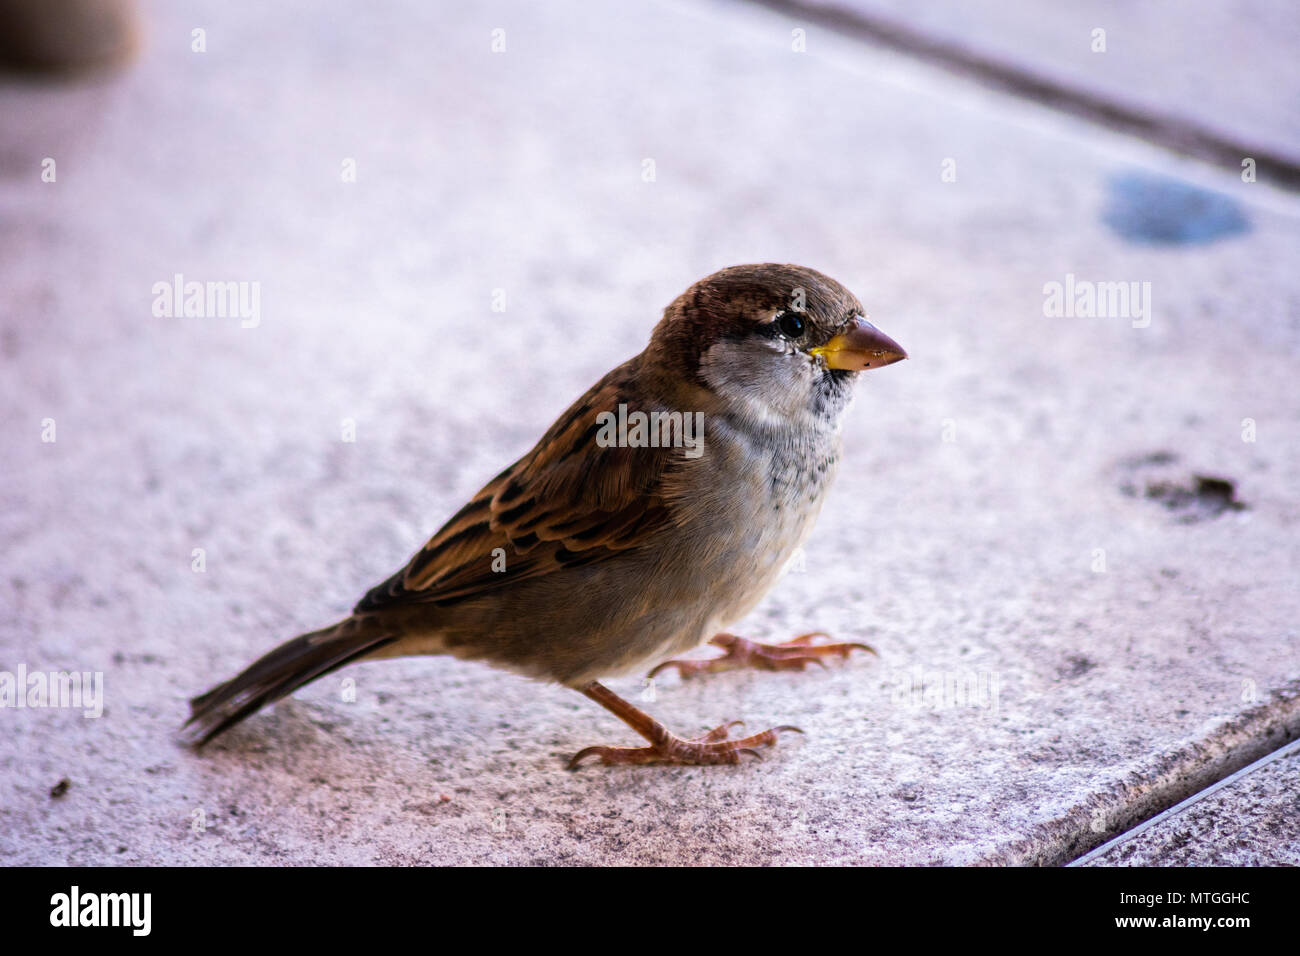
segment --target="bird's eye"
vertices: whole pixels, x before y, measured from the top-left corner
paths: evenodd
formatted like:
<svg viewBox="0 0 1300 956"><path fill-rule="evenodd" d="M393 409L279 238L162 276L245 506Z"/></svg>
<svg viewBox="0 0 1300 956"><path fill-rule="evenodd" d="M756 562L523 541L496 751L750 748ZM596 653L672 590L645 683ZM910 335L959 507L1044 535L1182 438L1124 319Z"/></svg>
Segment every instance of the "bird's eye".
<svg viewBox="0 0 1300 956"><path fill-rule="evenodd" d="M792 339L800 337L803 333L805 328L805 322L798 313L786 311L782 313L777 320L778 330L787 338Z"/></svg>

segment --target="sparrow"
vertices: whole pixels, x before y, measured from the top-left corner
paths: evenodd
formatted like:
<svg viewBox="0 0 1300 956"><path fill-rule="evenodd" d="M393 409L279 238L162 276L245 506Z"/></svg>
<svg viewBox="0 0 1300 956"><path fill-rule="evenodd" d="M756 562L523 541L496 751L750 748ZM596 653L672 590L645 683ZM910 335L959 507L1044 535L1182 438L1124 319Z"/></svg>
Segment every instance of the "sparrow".
<svg viewBox="0 0 1300 956"><path fill-rule="evenodd" d="M723 630L748 613L774 584L815 523L841 459L841 423L860 373L906 359L904 349L868 321L859 300L838 282L810 268L769 263L728 267L694 284L668 306L643 352L610 371L565 411L530 451L491 480L396 573L369 591L346 619L278 646L236 676L192 700L190 724L199 747L264 706L351 662L443 653L573 688L614 713L648 742L644 747L587 747L569 761L570 770L592 756L605 764L734 764L797 727L783 726L736 738L730 721L698 737L684 739L598 682L607 677L674 667L685 677L741 666L787 671L869 646L826 642L820 632L767 646ZM675 658L709 641L724 655L703 661Z"/></svg>

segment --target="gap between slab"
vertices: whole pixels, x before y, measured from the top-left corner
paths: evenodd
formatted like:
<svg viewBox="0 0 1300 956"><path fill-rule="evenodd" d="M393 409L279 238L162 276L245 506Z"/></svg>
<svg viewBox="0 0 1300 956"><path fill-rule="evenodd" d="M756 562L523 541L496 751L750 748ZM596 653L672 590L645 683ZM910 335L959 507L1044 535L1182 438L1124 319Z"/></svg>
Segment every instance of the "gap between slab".
<svg viewBox="0 0 1300 956"><path fill-rule="evenodd" d="M1267 168L1269 181L1282 189L1300 192L1300 157L1283 154L1259 144L1243 144L1191 119L1155 115L1142 108L1041 74L1030 68L950 42L896 21L857 10L799 0L749 0L757 5L827 27L842 35L884 46L996 89L1146 140L1181 154L1239 173L1243 156L1255 157L1260 167Z"/></svg>
<svg viewBox="0 0 1300 956"><path fill-rule="evenodd" d="M1275 761L1290 755L1300 753L1300 740L1294 740L1251 764L1231 774L1188 798L1090 851L1067 865L1071 867L1083 866L1131 840L1147 830L1174 817L1215 793L1240 781Z"/></svg>
<svg viewBox="0 0 1300 956"><path fill-rule="evenodd" d="M1063 866L1079 860L1104 844L1109 845L1167 811L1205 795L1206 791L1300 739L1300 679L1292 679L1282 688L1272 692L1269 699L1246 712L1227 718L1210 733L1165 753L1137 758L1119 781L1098 792L1091 803L1037 827L1035 831L984 860L989 865Z"/></svg>

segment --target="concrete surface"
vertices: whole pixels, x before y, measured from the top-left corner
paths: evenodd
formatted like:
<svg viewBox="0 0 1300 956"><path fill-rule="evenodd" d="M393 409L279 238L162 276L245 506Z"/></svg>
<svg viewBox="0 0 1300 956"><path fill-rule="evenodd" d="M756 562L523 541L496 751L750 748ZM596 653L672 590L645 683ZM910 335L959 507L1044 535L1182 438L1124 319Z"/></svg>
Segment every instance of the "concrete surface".
<svg viewBox="0 0 1300 956"><path fill-rule="evenodd" d="M1228 4L1182 0L1086 0L1065 4L1017 0L973 4L950 0L915 3L904 0L766 0L789 9L797 19L799 8L842 10L878 23L902 27L928 40L1018 67L1035 76L1088 92L1161 120L1187 122L1300 163L1300 61L1295 54L1295 40L1300 34L1300 6L1273 0L1241 0Z"/></svg>
<svg viewBox="0 0 1300 956"><path fill-rule="evenodd" d="M1247 768L1145 824L1141 830L1124 835L1087 855L1086 866L1300 866L1300 746L1292 744L1256 765Z"/></svg>
<svg viewBox="0 0 1300 956"><path fill-rule="evenodd" d="M1294 198L958 80L894 54L815 31L795 54L788 18L733 3L636 2L607 15L578 4L506 4L432 12L413 2L382 5L366 27L305 2L239 15L223 5L154 5L146 52L135 71L87 85L0 87L0 540L0 669L102 671L107 703L99 720L70 709L0 709L0 859L10 863L1057 863L1069 860L1300 735L1297 500L1300 211ZM284 638L338 618L605 370L641 348L662 307L692 280L730 263L768 260L808 263L847 283L913 358L864 381L846 430L846 463L805 557L740 631L775 640L816 627L875 645L881 657L806 675L744 673L656 686L651 711L683 733L735 718L808 730L758 763L732 768L562 770L562 759L587 744L632 742L615 719L572 692L444 658L365 664L308 688L196 756L176 743L188 698ZM155 318L152 287L174 276L261 282L261 320ZM1151 318L1045 317L1045 285L1068 280L1150 282ZM1227 201L1239 228L1196 218ZM42 158L57 157L57 182L40 181ZM207 30L207 53L190 52L192 28ZM506 289L506 314L491 311L493 289ZM356 442L341 442L341 420L356 420ZM345 159L356 158L357 182L340 182Z"/></svg>

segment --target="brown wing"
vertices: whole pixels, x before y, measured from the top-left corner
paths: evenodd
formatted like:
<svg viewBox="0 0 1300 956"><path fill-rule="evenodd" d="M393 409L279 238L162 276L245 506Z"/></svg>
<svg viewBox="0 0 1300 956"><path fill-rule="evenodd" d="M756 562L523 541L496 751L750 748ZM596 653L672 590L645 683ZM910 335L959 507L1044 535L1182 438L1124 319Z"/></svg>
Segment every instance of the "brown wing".
<svg viewBox="0 0 1300 956"><path fill-rule="evenodd" d="M597 442L599 412L617 412L619 403L627 403L630 410L664 410L638 405L627 389L635 359L610 373L565 412L530 452L491 481L429 540L403 570L369 592L358 604L353 613L366 613L414 603L449 603L480 595L565 568L599 562L644 540L645 535L669 523L670 513L663 495L663 478L681 454L681 449L600 447ZM492 570L498 547L504 551L506 571Z"/></svg>

